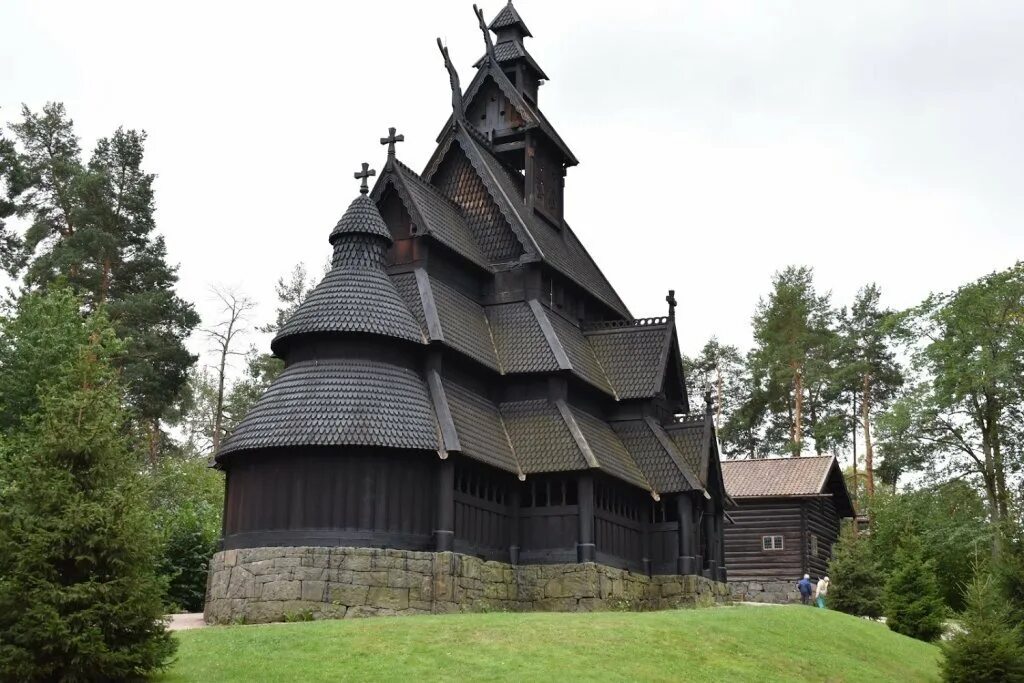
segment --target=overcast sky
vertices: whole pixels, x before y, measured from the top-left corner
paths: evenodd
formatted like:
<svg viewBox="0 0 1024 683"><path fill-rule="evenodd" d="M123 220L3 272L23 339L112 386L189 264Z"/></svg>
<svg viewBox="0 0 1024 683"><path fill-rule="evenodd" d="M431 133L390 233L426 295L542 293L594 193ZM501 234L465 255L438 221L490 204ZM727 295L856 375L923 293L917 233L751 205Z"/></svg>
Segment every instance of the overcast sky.
<svg viewBox="0 0 1024 683"><path fill-rule="evenodd" d="M517 0L516 5L535 37L526 45L552 80L540 90L539 105L581 161L566 178L566 217L636 317L664 315L666 289L677 289L683 352L694 352L711 335L746 348L750 343L750 316L775 271L790 263L814 266L818 285L844 304L864 282L878 281L888 306L904 306L1024 258L1024 48L1024 2L821 2L548 2ZM318 271L328 258L327 234L358 190L351 174L364 159L380 170L385 154L376 141L394 124L406 137L398 158L421 170L450 109L450 90L434 37L444 38L466 85L484 46L468 0L453 2L7 2L0 6L0 119L13 120L23 102L36 109L49 100L64 101L87 148L120 124L148 131L146 168L156 173L157 219L181 278L180 292L208 316L215 310L207 290L213 283L239 287L261 303L257 324L273 317L273 282L299 261ZM488 21L504 1L482 1Z"/></svg>

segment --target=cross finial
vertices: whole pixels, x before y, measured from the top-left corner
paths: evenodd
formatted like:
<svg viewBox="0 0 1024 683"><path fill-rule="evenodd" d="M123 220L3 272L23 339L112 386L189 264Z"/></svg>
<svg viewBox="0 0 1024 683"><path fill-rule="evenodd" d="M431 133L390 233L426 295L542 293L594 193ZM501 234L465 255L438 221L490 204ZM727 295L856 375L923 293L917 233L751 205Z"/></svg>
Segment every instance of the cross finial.
<svg viewBox="0 0 1024 683"><path fill-rule="evenodd" d="M707 387L704 395L705 405L705 412L709 415L714 412L714 403L712 391L711 386Z"/></svg>
<svg viewBox="0 0 1024 683"><path fill-rule="evenodd" d="M389 136L385 138L380 138L380 144L384 145L388 145L388 157L395 157L395 143L404 141L404 134L396 134L396 127L389 127Z"/></svg>
<svg viewBox="0 0 1024 683"><path fill-rule="evenodd" d="M669 290L668 294L665 299L669 306L669 317L674 319L675 308L677 304L674 294L674 290Z"/></svg>
<svg viewBox="0 0 1024 683"><path fill-rule="evenodd" d="M365 162L362 162L362 171L354 173L354 178L361 180L360 194L367 194L369 190L368 185L368 178L376 174L375 170L369 168L369 164Z"/></svg>

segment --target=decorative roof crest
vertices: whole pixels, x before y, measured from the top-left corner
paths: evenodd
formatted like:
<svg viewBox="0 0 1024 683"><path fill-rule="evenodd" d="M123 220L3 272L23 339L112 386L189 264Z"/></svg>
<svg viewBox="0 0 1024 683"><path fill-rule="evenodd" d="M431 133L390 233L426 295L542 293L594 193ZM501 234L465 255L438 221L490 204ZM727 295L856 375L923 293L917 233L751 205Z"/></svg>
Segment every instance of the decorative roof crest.
<svg viewBox="0 0 1024 683"><path fill-rule="evenodd" d="M487 57L494 63L497 63L494 45L492 41L489 28L488 28L483 16L483 11L474 4L473 7L474 13L478 20L479 26L484 36Z"/></svg>
<svg viewBox="0 0 1024 683"><path fill-rule="evenodd" d="M439 36L436 41L444 60L446 70L448 71L452 93L453 125L463 116L462 105L462 93L458 73L451 61L447 47L443 45Z"/></svg>

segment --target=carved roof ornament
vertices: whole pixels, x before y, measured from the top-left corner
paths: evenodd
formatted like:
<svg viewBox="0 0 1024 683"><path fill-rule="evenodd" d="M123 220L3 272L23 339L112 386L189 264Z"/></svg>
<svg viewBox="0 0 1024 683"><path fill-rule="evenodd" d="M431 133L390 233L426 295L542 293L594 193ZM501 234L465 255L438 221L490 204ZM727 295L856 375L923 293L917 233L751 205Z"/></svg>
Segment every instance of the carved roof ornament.
<svg viewBox="0 0 1024 683"><path fill-rule="evenodd" d="M451 61L447 47L443 45L439 36L436 41L444 60L446 70L448 71L452 93L452 106L454 115L453 124L463 116L462 107L462 93L458 73Z"/></svg>
<svg viewBox="0 0 1024 683"><path fill-rule="evenodd" d="M354 179L361 180L360 193L365 195L369 192L368 182L368 178L376 175L376 171L369 168L369 164L365 162L362 162L362 171L354 173Z"/></svg>
<svg viewBox="0 0 1024 683"><path fill-rule="evenodd" d="M490 31L484 19L483 10L478 8L475 3L473 6L474 13L478 20L480 29L484 36L487 58L497 64L497 60L495 56L495 50L490 33Z"/></svg>
<svg viewBox="0 0 1024 683"><path fill-rule="evenodd" d="M712 390L710 386L706 388L704 396L705 404L705 411L708 416L714 413L714 399L713 395Z"/></svg>
<svg viewBox="0 0 1024 683"><path fill-rule="evenodd" d="M668 294L665 299L669 306L669 318L674 318L677 301L674 295L674 290L669 290Z"/></svg>
<svg viewBox="0 0 1024 683"><path fill-rule="evenodd" d="M389 133L388 137L380 138L380 145L388 145L388 157L392 159L395 155L395 142L404 142L404 134L396 134L396 127L389 127Z"/></svg>

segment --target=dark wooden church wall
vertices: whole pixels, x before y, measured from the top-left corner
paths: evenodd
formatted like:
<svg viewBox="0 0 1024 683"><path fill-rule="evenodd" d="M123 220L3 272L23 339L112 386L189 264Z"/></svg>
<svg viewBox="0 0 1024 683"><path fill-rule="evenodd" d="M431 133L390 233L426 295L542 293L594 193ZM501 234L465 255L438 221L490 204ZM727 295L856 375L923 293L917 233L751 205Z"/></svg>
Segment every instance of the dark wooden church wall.
<svg viewBox="0 0 1024 683"><path fill-rule="evenodd" d="M325 449L297 451L277 449L263 454L250 454L229 466L224 525L224 548L282 545L347 545L382 546L410 549L431 549L434 514L435 459L424 453L378 455L372 452L342 453Z"/></svg>
<svg viewBox="0 0 1024 683"><path fill-rule="evenodd" d="M676 500L677 496L664 497L659 501L652 501L651 508L651 518L648 529L649 537L649 551L650 569L652 574L675 574L678 570L678 559L681 554L678 505ZM690 529L683 532L693 535L692 524ZM688 499L686 505L692 505Z"/></svg>
<svg viewBox="0 0 1024 683"><path fill-rule="evenodd" d="M596 547L596 559L599 563L637 570L644 570L645 546L647 538L650 498L638 490L606 477L600 477L594 483L594 540Z"/></svg>
<svg viewBox="0 0 1024 683"><path fill-rule="evenodd" d="M457 552L484 557L489 560L509 561L512 542L513 501L511 476L467 461L456 462L454 495L455 509L455 532L454 547Z"/></svg>
<svg viewBox="0 0 1024 683"><path fill-rule="evenodd" d="M755 501L737 500L738 507L728 512L734 523L725 527L725 562L731 579L758 578L776 578L795 579L803 574L803 534L804 520L801 500L777 500ZM763 550L762 540L763 536L783 536L783 550Z"/></svg>
<svg viewBox="0 0 1024 683"><path fill-rule="evenodd" d="M579 507L577 483L574 475L567 473L563 475L541 475L531 476L520 486L519 495L519 561L524 564L539 563L571 563L577 561L577 543L579 528Z"/></svg>
<svg viewBox="0 0 1024 683"><path fill-rule="evenodd" d="M831 558L832 546L838 538L840 527L840 520L834 503L831 498L822 497L806 500L804 504L805 510L807 534L805 551L807 559L808 572L815 578L826 575L828 571L828 563Z"/></svg>

